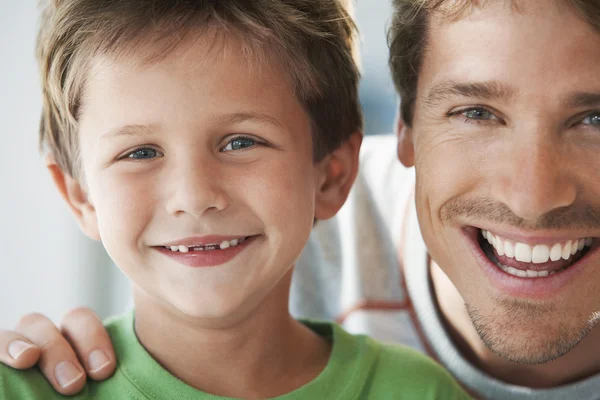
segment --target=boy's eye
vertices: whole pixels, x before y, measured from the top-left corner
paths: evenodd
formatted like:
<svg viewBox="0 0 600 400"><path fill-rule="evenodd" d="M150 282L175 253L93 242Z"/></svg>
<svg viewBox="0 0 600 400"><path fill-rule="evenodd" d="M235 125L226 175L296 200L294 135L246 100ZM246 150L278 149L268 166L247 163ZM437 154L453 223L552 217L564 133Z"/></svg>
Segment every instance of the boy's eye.
<svg viewBox="0 0 600 400"><path fill-rule="evenodd" d="M254 146L258 143L254 139L246 137L236 137L228 142L226 146L221 151L228 151L241 150L249 148Z"/></svg>
<svg viewBox="0 0 600 400"><path fill-rule="evenodd" d="M124 158L126 158L134 160L140 160L151 159L153 158L162 156L162 152L161 154L157 149L146 147L148 148L140 148L133 151L127 154L126 154Z"/></svg>

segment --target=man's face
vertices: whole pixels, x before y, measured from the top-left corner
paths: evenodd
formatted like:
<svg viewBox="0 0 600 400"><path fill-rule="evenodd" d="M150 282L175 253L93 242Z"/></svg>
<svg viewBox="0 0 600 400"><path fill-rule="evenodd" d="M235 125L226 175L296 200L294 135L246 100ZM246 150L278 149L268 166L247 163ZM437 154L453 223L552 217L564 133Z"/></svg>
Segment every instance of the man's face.
<svg viewBox="0 0 600 400"><path fill-rule="evenodd" d="M520 2L518 11L506 2L489 2L457 20L448 21L435 15L419 78L413 125L408 134L412 138L417 178L416 203L422 233L431 254L459 291L480 337L497 354L514 361L529 363L547 362L566 353L588 333L600 318L600 53L600 35L566 5L541 0Z"/></svg>
<svg viewBox="0 0 600 400"><path fill-rule="evenodd" d="M315 214L315 193L321 179L320 168L313 162L310 118L296 98L289 78L279 70L249 65L238 43L213 44L206 36L194 41L186 42L157 64L146 66L138 60L114 60L107 57L96 60L87 84L80 121L81 158L92 215L100 238L114 261L149 299L185 315L210 321L237 321L259 304L289 270L308 239ZM287 292L278 290L285 308Z"/></svg>

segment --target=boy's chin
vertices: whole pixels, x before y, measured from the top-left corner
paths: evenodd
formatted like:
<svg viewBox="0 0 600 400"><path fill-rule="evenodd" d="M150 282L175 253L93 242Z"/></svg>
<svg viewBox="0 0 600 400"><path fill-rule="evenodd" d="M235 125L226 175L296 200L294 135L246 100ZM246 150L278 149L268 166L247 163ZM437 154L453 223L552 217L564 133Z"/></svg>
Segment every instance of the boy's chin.
<svg viewBox="0 0 600 400"><path fill-rule="evenodd" d="M192 296L192 298L184 298L170 299L169 303L174 314L190 322L193 326L197 326L209 328L226 328L238 324L248 316L251 311L249 301L235 301L232 299L226 299L221 301L215 297L209 298L205 296L199 297Z"/></svg>

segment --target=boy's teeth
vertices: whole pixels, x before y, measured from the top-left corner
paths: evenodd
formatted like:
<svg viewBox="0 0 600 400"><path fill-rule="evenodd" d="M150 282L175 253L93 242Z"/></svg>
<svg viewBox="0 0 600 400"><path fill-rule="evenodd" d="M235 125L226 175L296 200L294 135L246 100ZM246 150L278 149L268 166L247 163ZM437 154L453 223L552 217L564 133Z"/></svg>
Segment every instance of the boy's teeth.
<svg viewBox="0 0 600 400"><path fill-rule="evenodd" d="M234 247L244 242L247 238L242 238L240 239L235 239L228 241L224 241L218 244L214 244L191 246L180 245L176 246L166 246L166 248L174 252L179 252L186 253L190 251L198 251L211 250L222 249L226 249L230 247Z"/></svg>
<svg viewBox="0 0 600 400"><path fill-rule="evenodd" d="M594 238L584 238L577 240L569 240L563 243L556 243L552 246L544 245L539 245L531 246L524 243L512 242L507 239L502 238L488 231L482 230L482 235L496 251L499 256L505 256L509 258L514 258L519 262L539 264L551 261L557 261L562 258L567 260L573 255L585 247L591 247Z"/></svg>

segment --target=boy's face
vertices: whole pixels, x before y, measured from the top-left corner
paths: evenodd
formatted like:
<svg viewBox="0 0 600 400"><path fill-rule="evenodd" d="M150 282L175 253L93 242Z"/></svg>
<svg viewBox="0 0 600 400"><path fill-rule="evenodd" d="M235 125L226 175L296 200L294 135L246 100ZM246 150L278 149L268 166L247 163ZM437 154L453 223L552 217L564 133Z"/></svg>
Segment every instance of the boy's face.
<svg viewBox="0 0 600 400"><path fill-rule="evenodd" d="M417 175L416 200L421 230L431 254L459 291L480 337L497 354L517 362L534 363L549 361L566 353L585 336L600 319L600 172L600 34L561 2L540 1L520 2L519 10L512 10L508 2L490 2L455 22L441 21L432 24L429 42L419 79L413 128L401 130L399 156L408 165L414 160ZM492 233L495 248L482 238L482 229Z"/></svg>
<svg viewBox="0 0 600 400"><path fill-rule="evenodd" d="M321 188L326 178L326 161L314 164L312 154L311 121L294 94L291 82L279 70L248 65L237 43L214 45L202 38L178 47L167 58L152 66L145 66L137 60L97 59L86 84L80 121L80 148L86 190L80 205L80 221L88 235L101 239L111 257L137 287L159 302L187 315L200 318L239 318L258 305L289 270L308 239L315 217L327 218L320 209ZM282 307L287 308L287 293L283 290Z"/></svg>

